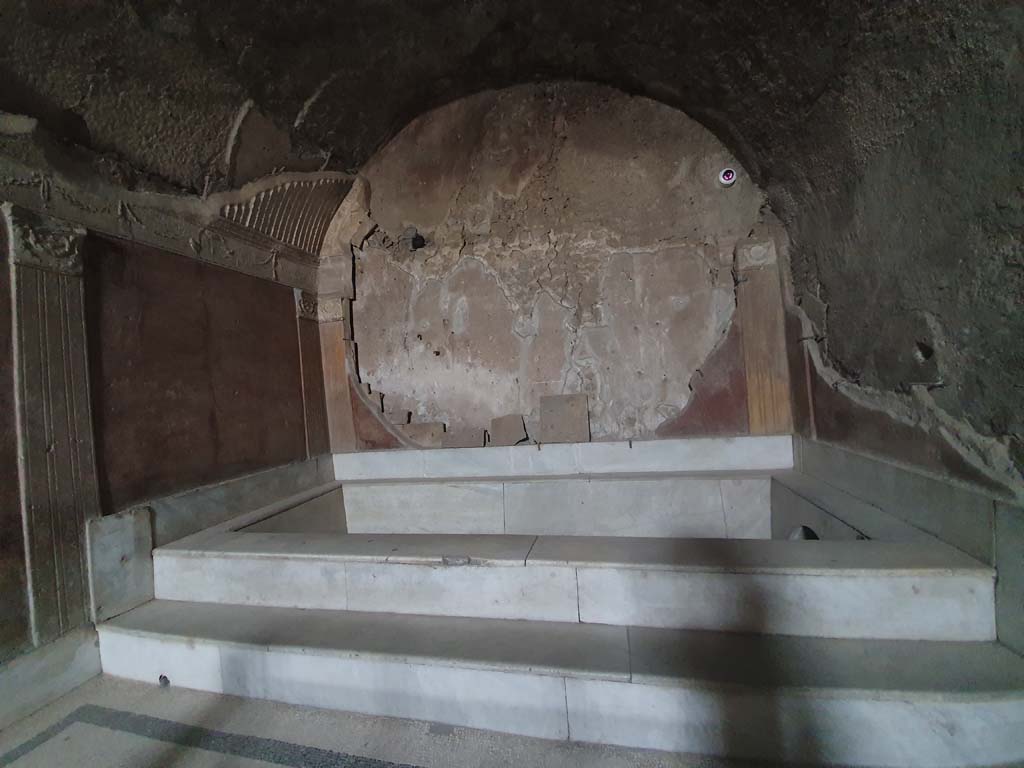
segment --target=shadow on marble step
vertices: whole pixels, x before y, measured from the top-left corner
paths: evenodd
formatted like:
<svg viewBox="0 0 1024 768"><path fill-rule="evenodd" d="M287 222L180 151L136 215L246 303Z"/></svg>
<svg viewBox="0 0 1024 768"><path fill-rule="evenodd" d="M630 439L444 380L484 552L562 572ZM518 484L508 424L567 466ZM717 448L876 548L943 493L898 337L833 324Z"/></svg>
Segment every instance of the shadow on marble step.
<svg viewBox="0 0 1024 768"><path fill-rule="evenodd" d="M106 673L151 682L163 675L174 685L307 705L413 718L536 736L737 757L881 765L970 765L1015 760L1024 755L1024 745L1017 736L1024 721L1024 661L993 644L839 641L579 626L175 604L155 602L100 627L102 657Z"/></svg>
<svg viewBox="0 0 1024 768"><path fill-rule="evenodd" d="M433 536L253 534L223 533L206 540L205 549L171 547L155 551L156 596L163 599L306 608L318 608L737 631L833 637L951 640L989 640L995 637L992 571L962 555L963 561L950 560L946 550L868 542L800 542L504 536Z"/></svg>

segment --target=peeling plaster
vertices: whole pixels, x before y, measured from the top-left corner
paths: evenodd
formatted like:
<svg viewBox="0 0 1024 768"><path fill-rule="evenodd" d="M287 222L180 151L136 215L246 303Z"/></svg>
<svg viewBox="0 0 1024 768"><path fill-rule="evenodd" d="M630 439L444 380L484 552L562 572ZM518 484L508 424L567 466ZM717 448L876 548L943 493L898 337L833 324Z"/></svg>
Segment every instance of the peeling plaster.
<svg viewBox="0 0 1024 768"><path fill-rule="evenodd" d="M357 254L355 332L364 379L419 420L444 421L453 429L486 426L494 416L523 412L530 428L537 422L540 396L583 392L589 395L594 439L648 438L688 402L690 379L729 327L735 304L731 265L735 241L748 235L759 219L763 196L744 173L735 188L724 192L715 182L720 165L739 165L710 133L682 113L602 87L585 85L523 86L464 100L418 118L362 170L372 192L368 208L380 228ZM423 235L427 245L414 251L399 236L410 225Z"/></svg>
<svg viewBox="0 0 1024 768"><path fill-rule="evenodd" d="M815 372L832 388L859 406L881 413L899 423L942 436L949 446L969 465L1005 489L1005 496L1018 504L1024 503L1024 477L1014 462L1007 440L982 435L966 422L955 418L939 406L926 385L912 385L908 394L901 394L852 383L826 361L812 323L806 312L801 307L790 307L800 320L803 329L801 342L808 349L808 355Z"/></svg>

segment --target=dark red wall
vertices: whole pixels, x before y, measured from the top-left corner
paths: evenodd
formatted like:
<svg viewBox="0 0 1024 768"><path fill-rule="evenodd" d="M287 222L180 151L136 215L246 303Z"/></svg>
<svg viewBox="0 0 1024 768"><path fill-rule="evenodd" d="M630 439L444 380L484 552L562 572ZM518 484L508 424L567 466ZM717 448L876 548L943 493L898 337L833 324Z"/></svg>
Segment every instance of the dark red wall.
<svg viewBox="0 0 1024 768"><path fill-rule="evenodd" d="M140 245L90 236L87 246L85 286L94 419L101 494L106 513L130 503L304 458L306 454L298 337L292 289Z"/></svg>
<svg viewBox="0 0 1024 768"><path fill-rule="evenodd" d="M5 225L0 217L0 662L16 654L30 643L30 632L27 600L24 545L20 510L15 407L10 269Z"/></svg>
<svg viewBox="0 0 1024 768"><path fill-rule="evenodd" d="M787 313L787 343L794 410L794 431L798 434L843 447L850 450L907 465L940 475L951 477L991 490L1000 491L1006 490L966 462L943 435L934 432L923 425L913 426L904 423L881 411L870 409L854 401L832 387L816 372L813 362L805 352L800 321L794 313Z"/></svg>
<svg viewBox="0 0 1024 768"><path fill-rule="evenodd" d="M726 335L691 380L692 397L679 415L657 427L657 436L665 438L722 435L749 435L748 392L739 317L734 317Z"/></svg>

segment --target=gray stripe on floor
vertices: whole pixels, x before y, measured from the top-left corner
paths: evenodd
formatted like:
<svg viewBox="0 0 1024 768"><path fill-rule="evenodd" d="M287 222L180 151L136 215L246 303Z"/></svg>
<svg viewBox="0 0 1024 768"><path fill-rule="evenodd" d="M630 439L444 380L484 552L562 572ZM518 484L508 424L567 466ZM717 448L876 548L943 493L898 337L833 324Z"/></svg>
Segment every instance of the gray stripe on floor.
<svg viewBox="0 0 1024 768"><path fill-rule="evenodd" d="M56 736L72 725L80 723L127 733L162 742L294 768L416 768L405 764L400 764L271 739L223 732L154 717L93 705L85 705L75 710L65 718L0 757L0 766L8 766Z"/></svg>

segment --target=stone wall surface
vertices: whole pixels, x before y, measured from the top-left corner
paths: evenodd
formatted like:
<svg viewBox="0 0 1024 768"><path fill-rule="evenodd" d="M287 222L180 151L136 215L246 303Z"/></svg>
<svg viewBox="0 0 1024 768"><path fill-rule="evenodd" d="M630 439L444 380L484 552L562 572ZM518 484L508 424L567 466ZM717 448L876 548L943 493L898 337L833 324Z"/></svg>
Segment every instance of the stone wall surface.
<svg viewBox="0 0 1024 768"><path fill-rule="evenodd" d="M101 490L105 512L113 511L138 500L158 496L305 458L306 450L296 311L292 289L126 242L90 237L87 248L86 284L92 392Z"/></svg>
<svg viewBox="0 0 1024 768"><path fill-rule="evenodd" d="M509 413L526 413L528 427L535 424L542 395L587 393L594 439L649 437L688 403L690 379L729 329L734 309L733 254L736 242L749 234L757 222L764 197L724 146L706 129L676 109L595 85L520 86L467 98L417 118L365 166L370 211L379 228L358 253L353 327L363 379L385 394L386 407L413 412L413 421L443 421L452 429L489 426L491 419ZM728 189L718 183L718 172L728 165L740 171L739 181Z"/></svg>

